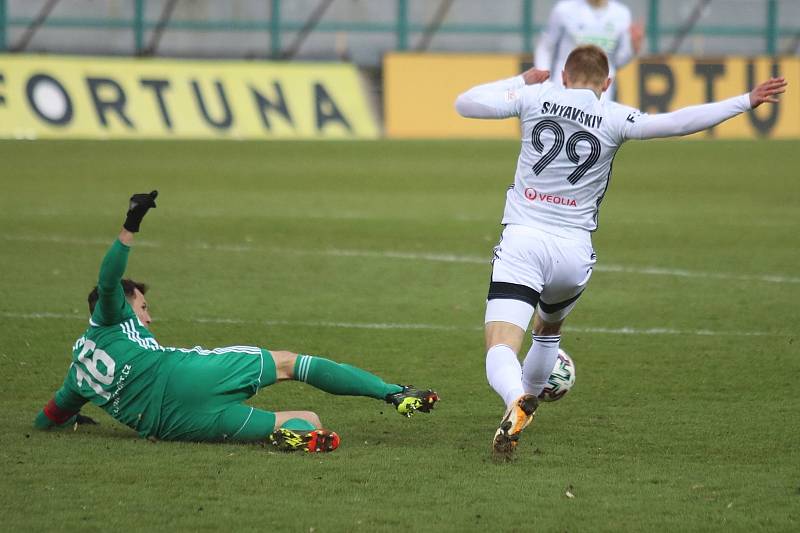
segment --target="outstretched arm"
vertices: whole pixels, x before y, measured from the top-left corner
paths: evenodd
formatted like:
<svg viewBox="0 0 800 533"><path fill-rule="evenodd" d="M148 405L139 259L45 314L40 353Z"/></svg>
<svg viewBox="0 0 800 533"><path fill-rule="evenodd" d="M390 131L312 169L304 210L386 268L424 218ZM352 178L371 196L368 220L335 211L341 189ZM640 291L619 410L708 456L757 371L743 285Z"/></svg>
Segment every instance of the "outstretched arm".
<svg viewBox="0 0 800 533"><path fill-rule="evenodd" d="M129 207L123 227L119 235L103 259L98 280L98 299L91 319L92 325L112 325L120 322L125 310L133 316L133 312L127 304L121 282L127 263L129 248L133 241L135 232L139 231L141 221L149 209L155 207L156 190L148 194L136 194L131 197ZM77 370L74 364L69 369L62 386L38 414L34 421L34 426L40 429L48 429L52 427L63 427L75 424L95 424L94 420L79 414L80 409L88 400L81 394Z"/></svg>
<svg viewBox="0 0 800 533"><path fill-rule="evenodd" d="M644 30L642 24L638 22L631 22L627 31L620 35L617 46L612 59L615 68L619 70L631 61L635 57L639 55L644 35Z"/></svg>
<svg viewBox="0 0 800 533"><path fill-rule="evenodd" d="M106 254L101 264L97 287L98 293L98 300L92 316L92 321L94 325L102 326L120 323L131 314L131 310L126 311L127 304L121 282L123 276L126 269L129 252L134 239L134 233L139 231L141 221L149 209L156 207L155 202L158 192L153 190L150 194L136 194L131 197L125 223L119 235Z"/></svg>
<svg viewBox="0 0 800 533"><path fill-rule="evenodd" d="M542 83L549 78L549 72L532 68L520 75L510 78L476 86L459 95L455 102L455 108L460 115L467 118L500 119L519 115L519 92L527 85Z"/></svg>
<svg viewBox="0 0 800 533"><path fill-rule="evenodd" d="M778 103L777 95L784 93L787 85L783 77L771 79L759 85L749 93L718 102L688 107L669 113L631 117L626 125L625 134L625 139L647 139L686 135L698 132L712 127L764 103Z"/></svg>
<svg viewBox="0 0 800 533"><path fill-rule="evenodd" d="M554 51L560 40L564 31L562 23L562 17L560 13L560 8L557 4L552 10L549 17L547 25L540 36L535 49L534 58L534 67L540 70L551 70L557 66L553 64L554 60ZM556 76L560 76L561 72L556 72Z"/></svg>
<svg viewBox="0 0 800 533"><path fill-rule="evenodd" d="M133 241L133 232L123 229L116 240L112 244L102 261L97 284L98 299L92 315L92 324L99 326L113 325L121 322L130 315L132 311L125 312L127 303L121 281L126 269L130 246Z"/></svg>

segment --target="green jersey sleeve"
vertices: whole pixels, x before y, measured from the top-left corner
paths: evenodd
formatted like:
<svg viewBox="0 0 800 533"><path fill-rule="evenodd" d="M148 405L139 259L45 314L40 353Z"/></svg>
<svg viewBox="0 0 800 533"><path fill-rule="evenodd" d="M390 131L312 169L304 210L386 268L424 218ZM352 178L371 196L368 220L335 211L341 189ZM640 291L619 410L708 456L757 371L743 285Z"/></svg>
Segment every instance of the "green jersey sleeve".
<svg viewBox="0 0 800 533"><path fill-rule="evenodd" d="M71 364L61 388L54 394L54 399L59 408L68 411L72 411L76 412L80 410L83 405L89 401L88 399L83 397L77 384L77 371L74 364Z"/></svg>
<svg viewBox="0 0 800 533"><path fill-rule="evenodd" d="M54 397L39 413L34 421L34 426L40 429L48 429L55 426L62 427L68 426L75 420L75 416L88 400L81 395L77 385L76 367L72 364L69 369L66 377L61 388L55 393Z"/></svg>
<svg viewBox="0 0 800 533"><path fill-rule="evenodd" d="M130 247L125 245L117 239L112 245L103 259L100 270L97 287L99 297L92 315L92 321L94 325L101 326L115 325L134 316L134 312L127 302L121 283L127 264Z"/></svg>

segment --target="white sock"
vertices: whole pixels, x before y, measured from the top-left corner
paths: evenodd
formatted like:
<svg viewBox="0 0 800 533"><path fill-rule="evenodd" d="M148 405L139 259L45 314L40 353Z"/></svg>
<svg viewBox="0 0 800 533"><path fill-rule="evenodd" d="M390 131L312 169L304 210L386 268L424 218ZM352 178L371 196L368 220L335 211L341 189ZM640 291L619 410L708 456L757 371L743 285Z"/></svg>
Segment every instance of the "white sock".
<svg viewBox="0 0 800 533"><path fill-rule="evenodd" d="M560 335L550 336L543 336L533 335L533 343L523 363L523 382L525 392L531 394L538 396L543 390L552 372L557 359L560 340Z"/></svg>
<svg viewBox="0 0 800 533"><path fill-rule="evenodd" d="M522 385L522 369L516 354L508 345L500 344L491 347L487 352L486 359L486 372L488 381L491 386L503 399L507 407L525 392Z"/></svg>

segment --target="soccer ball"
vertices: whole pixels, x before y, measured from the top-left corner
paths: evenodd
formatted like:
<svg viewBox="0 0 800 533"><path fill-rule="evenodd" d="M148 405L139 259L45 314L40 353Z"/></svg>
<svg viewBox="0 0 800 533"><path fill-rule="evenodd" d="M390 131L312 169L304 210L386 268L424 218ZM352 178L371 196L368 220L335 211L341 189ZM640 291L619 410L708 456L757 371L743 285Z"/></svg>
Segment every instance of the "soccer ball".
<svg viewBox="0 0 800 533"><path fill-rule="evenodd" d="M540 400L551 402L561 399L574 386L576 372L575 365L570 356L563 350L559 348L557 359L553 370L543 391L539 396Z"/></svg>

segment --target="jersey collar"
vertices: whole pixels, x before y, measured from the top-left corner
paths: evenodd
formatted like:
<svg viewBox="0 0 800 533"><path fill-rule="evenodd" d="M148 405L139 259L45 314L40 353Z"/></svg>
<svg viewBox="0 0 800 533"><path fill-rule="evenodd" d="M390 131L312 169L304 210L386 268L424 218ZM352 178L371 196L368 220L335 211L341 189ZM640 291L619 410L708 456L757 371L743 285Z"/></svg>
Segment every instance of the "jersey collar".
<svg viewBox="0 0 800 533"><path fill-rule="evenodd" d="M576 96L587 99L590 99L594 101L600 101L596 94L593 90L585 88L565 88L566 91L569 91Z"/></svg>

